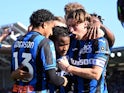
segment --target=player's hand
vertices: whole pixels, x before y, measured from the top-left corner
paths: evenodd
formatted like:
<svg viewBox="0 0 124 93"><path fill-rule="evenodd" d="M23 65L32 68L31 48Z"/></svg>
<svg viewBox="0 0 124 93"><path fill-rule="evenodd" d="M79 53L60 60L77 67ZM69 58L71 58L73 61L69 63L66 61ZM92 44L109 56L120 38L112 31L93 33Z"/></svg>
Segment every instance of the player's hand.
<svg viewBox="0 0 124 93"><path fill-rule="evenodd" d="M21 67L12 72L12 78L17 79L21 79L22 80L26 78L29 78L30 76L29 72L25 71L22 70L23 66L21 66Z"/></svg>
<svg viewBox="0 0 124 93"><path fill-rule="evenodd" d="M6 39L7 36L10 35L10 32L8 28L5 28L2 33L0 37L0 42L1 42L5 39Z"/></svg>
<svg viewBox="0 0 124 93"><path fill-rule="evenodd" d="M90 22L89 25L87 27L87 33L84 37L84 39L95 39L101 37L105 36L104 35L104 32L101 30L100 29L101 24L103 24L98 20L99 19L94 17L92 20L91 24Z"/></svg>
<svg viewBox="0 0 124 93"><path fill-rule="evenodd" d="M87 34L85 36L86 39L96 39L98 34L98 27L96 25L92 24L91 23L87 30Z"/></svg>
<svg viewBox="0 0 124 93"><path fill-rule="evenodd" d="M67 71L66 70L69 65L70 65L67 58L66 57L65 55L63 58L62 56L62 58L58 60L58 64L61 70Z"/></svg>
<svg viewBox="0 0 124 93"><path fill-rule="evenodd" d="M63 76L62 77L64 78L64 82L63 86L66 86L68 82L67 78Z"/></svg>

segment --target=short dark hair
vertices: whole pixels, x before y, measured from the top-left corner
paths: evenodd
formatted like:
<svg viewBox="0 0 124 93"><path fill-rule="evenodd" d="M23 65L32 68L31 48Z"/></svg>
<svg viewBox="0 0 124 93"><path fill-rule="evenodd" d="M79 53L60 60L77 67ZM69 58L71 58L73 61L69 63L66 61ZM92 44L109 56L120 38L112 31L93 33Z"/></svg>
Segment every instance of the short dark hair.
<svg viewBox="0 0 124 93"><path fill-rule="evenodd" d="M95 13L89 15L96 17L97 17L102 24L103 24L103 20L105 19L101 18L103 17Z"/></svg>
<svg viewBox="0 0 124 93"><path fill-rule="evenodd" d="M46 9L40 9L32 13L32 15L30 17L30 23L33 27L37 27L43 22L50 21L55 19L54 15L48 10Z"/></svg>
<svg viewBox="0 0 124 93"><path fill-rule="evenodd" d="M55 26L53 29L53 34L54 35L50 36L50 39L53 41L58 40L58 37L62 36L63 37L69 36L69 29L66 27L59 26Z"/></svg>

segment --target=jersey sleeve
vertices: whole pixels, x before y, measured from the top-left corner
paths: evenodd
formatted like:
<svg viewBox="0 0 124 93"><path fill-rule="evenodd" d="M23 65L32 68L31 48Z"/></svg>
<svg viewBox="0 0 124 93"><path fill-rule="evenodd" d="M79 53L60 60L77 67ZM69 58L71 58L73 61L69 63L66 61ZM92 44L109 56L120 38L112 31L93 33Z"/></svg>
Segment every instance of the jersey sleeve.
<svg viewBox="0 0 124 93"><path fill-rule="evenodd" d="M97 40L97 44L95 45L93 46L95 46L94 50L95 52L94 57L95 61L93 62L95 66L96 65L97 65L101 67L105 67L104 66L108 60L110 52L109 46L107 40L104 38L100 38Z"/></svg>
<svg viewBox="0 0 124 93"><path fill-rule="evenodd" d="M53 42L49 40L49 41L44 44L42 49L41 52L41 58L43 61L43 65L45 69L46 70L47 70L51 69L56 68L56 57L54 43Z"/></svg>

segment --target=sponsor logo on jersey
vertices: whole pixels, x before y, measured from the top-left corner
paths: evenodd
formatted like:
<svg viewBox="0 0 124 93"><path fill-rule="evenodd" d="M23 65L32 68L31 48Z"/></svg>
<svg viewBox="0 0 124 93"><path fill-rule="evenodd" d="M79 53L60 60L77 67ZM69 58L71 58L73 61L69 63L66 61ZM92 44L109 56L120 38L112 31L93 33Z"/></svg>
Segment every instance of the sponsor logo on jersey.
<svg viewBox="0 0 124 93"><path fill-rule="evenodd" d="M33 48L34 46L34 42L28 41L16 41L14 45L14 48Z"/></svg>
<svg viewBox="0 0 124 93"><path fill-rule="evenodd" d="M90 53L92 52L92 45L84 45L83 48L81 48L79 52L79 57L81 54Z"/></svg>
<svg viewBox="0 0 124 93"><path fill-rule="evenodd" d="M103 67L104 67L105 63L105 61L98 59L87 59L73 60L71 57L70 62L71 60L71 64L79 66L80 65L97 65Z"/></svg>

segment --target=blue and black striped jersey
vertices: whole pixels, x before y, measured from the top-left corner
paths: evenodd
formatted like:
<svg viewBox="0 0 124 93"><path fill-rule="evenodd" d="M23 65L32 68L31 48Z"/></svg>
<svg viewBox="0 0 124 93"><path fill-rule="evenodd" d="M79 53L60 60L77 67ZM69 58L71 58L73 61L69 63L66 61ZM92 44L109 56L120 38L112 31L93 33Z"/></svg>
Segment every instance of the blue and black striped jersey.
<svg viewBox="0 0 124 93"><path fill-rule="evenodd" d="M73 80L71 79L73 79L71 74L67 72L60 69L58 65L57 68L56 72L58 76L63 76L67 78L68 82L66 86L56 86L52 84L49 84L50 93L57 93L55 92L60 93L70 93L71 90L72 92L72 84ZM57 59L58 60L62 58L63 57L57 56L60 54L56 55ZM56 54L57 54L57 53L56 52Z"/></svg>
<svg viewBox="0 0 124 93"><path fill-rule="evenodd" d="M106 69L106 67L107 65L110 52L107 40L103 37L100 38L92 40L81 41L75 40L72 41L68 53L70 64L81 68L91 68L96 65L101 67L102 69L103 67L103 70L100 80L98 81L94 79L88 79L84 78L74 75L73 78L75 79L74 82L74 93L107 93L107 89L105 79L105 74L104 76Z"/></svg>
<svg viewBox="0 0 124 93"><path fill-rule="evenodd" d="M27 91L42 91L42 92L43 93L47 93L43 91L46 91L47 87L47 84L46 75L45 71L48 70L56 68L56 58L54 45L52 41L46 38L42 35L39 33L34 31L30 31L24 36L19 37L14 43L12 46L12 52L11 69L12 71L16 70L18 68L23 65L24 66L28 69L27 70L31 75L31 77L25 80L16 80L16 84L13 86L16 87L12 89L15 91L23 91L27 89L29 90Z"/></svg>

